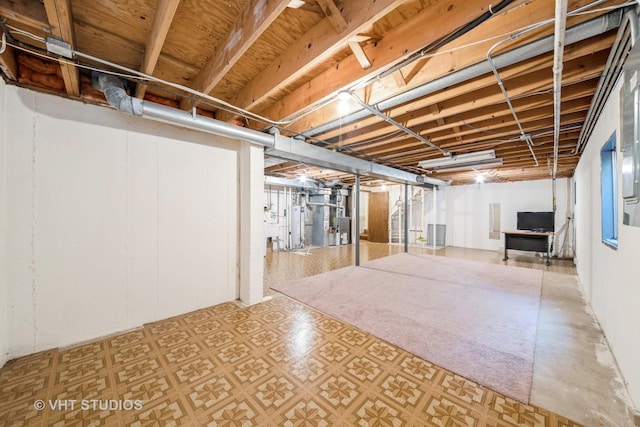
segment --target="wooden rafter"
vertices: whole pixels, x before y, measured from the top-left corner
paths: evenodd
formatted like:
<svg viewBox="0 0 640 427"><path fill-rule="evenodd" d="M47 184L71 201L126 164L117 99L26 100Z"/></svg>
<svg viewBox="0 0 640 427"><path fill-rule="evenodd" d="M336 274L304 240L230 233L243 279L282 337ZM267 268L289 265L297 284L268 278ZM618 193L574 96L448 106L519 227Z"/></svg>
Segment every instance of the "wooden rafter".
<svg viewBox="0 0 640 427"><path fill-rule="evenodd" d="M181 0L158 0L156 11L153 23L145 50L145 54L140 71L146 74L152 74L157 64L158 59L173 19L180 1ZM135 96L142 99L146 91L147 85L139 84L136 88Z"/></svg>
<svg viewBox="0 0 640 427"><path fill-rule="evenodd" d="M73 49L75 46L75 41L73 25L73 20L70 0L44 0L44 4L48 20L51 27L52 35L71 45ZM60 62L61 71L65 86L66 94L77 97L80 93L79 86L79 75L78 70L74 65L64 62Z"/></svg>
<svg viewBox="0 0 640 427"><path fill-rule="evenodd" d="M191 87L199 92L208 93L221 81L224 76L237 62L258 38L281 13L289 5L289 0L278 0L267 2L263 0L252 0L249 5L239 17L228 34L215 49L215 53L200 72L193 80ZM180 105L182 109L189 109L193 106L193 102L187 99L183 99Z"/></svg>
<svg viewBox="0 0 640 427"><path fill-rule="evenodd" d="M336 33L328 19L324 19L311 29L284 52L259 75L250 82L231 100L232 104L248 109L252 109L270 96L322 63L338 50L342 48L350 39L367 30L371 23L381 18L404 2L404 0L379 0L373 3L368 0L355 0L346 3L342 14L348 24L347 28L341 33ZM227 113L222 113L219 118L226 120L230 119L231 115Z"/></svg>

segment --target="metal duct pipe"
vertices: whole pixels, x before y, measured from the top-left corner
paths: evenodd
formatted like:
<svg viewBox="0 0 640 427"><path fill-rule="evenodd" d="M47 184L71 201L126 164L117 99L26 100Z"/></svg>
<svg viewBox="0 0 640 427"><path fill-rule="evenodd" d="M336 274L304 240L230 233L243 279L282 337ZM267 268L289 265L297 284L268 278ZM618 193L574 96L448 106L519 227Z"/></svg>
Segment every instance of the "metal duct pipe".
<svg viewBox="0 0 640 427"><path fill-rule="evenodd" d="M368 176L402 184L407 183L414 185L433 185L442 186L449 185L448 182L415 174L341 153L331 151L316 145L306 143L298 139L281 136L276 131L275 146L266 151L269 156L290 160L306 164L362 176Z"/></svg>
<svg viewBox="0 0 640 427"><path fill-rule="evenodd" d="M96 89L104 93L105 97L110 105L117 109L117 110L126 114L137 116L142 116L142 100L129 96L126 92L123 81L114 75L98 73L94 71L92 74L92 86Z"/></svg>
<svg viewBox="0 0 640 427"><path fill-rule="evenodd" d="M270 148L275 145L274 136L261 132L230 124L222 121L195 115L185 111L146 101L143 101L143 112L142 117L154 120L184 127L218 135L231 138L244 140L259 144Z"/></svg>
<svg viewBox="0 0 640 427"><path fill-rule="evenodd" d="M298 139L281 136L276 129L272 134L268 134L254 130L241 127L217 120L204 117L184 111L147 101L144 101L128 96L120 80L105 74L96 75L96 81L102 81L95 88L104 92L111 106L119 110L123 106L128 112L128 102L132 103L131 111L136 115L145 118L226 137L243 140L262 145L268 149L270 154L276 157L349 173L373 176L395 182L403 183L436 185L440 186L449 184L443 181L425 177L343 154L334 152L314 145L308 144Z"/></svg>
<svg viewBox="0 0 640 427"><path fill-rule="evenodd" d="M491 72L490 66L485 61L452 73L403 93L380 102L374 105L378 110L384 111L444 89ZM619 9L567 29L565 40L566 44L571 44L602 34L619 26L622 18L622 13ZM492 58L497 67L506 67L532 58L539 55L553 51L553 36L548 36ZM369 114L368 110L363 109L307 131L303 135L309 137L315 136L363 118Z"/></svg>
<svg viewBox="0 0 640 427"><path fill-rule="evenodd" d="M636 41L638 37L639 26L637 13L633 10L629 10L625 15L629 20L631 36L631 47L634 47Z"/></svg>
<svg viewBox="0 0 640 427"><path fill-rule="evenodd" d="M339 208L343 206L334 203L330 203L314 202L308 202L305 204L312 206L325 206Z"/></svg>
<svg viewBox="0 0 640 427"><path fill-rule="evenodd" d="M253 130L237 126L224 122L200 116L152 102L142 100L128 95L121 80L113 75L94 72L92 76L92 86L104 93L105 97L110 105L119 111L128 114L205 132L227 137L249 141L260 144L266 147L271 147L275 146L274 136Z"/></svg>

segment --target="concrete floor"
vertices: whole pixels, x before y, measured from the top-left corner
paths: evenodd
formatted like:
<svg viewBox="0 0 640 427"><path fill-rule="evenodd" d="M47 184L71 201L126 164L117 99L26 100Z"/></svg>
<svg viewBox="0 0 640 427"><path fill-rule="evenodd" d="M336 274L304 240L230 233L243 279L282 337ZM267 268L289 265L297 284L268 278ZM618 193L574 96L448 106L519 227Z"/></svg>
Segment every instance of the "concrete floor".
<svg viewBox="0 0 640 427"><path fill-rule="evenodd" d="M631 405L626 388L604 335L580 292L577 276L548 272L544 273L542 294L538 325L531 403L544 407L576 420L588 426L630 426L634 425L626 409Z"/></svg>
<svg viewBox="0 0 640 427"><path fill-rule="evenodd" d="M448 247L437 250L410 246L409 252L424 253L440 256L448 256L492 263L544 270L532 389L530 402L588 426L616 426L625 427L634 425L628 411L630 400L622 378L603 334L580 290L575 268L571 261L553 259L551 266L545 266L542 258L530 253L510 252L510 259L504 263L500 252ZM345 246L307 249L295 252L268 252L265 261L265 295L272 294L271 285L287 280L292 280L348 266L354 265L354 245ZM361 241L361 262L402 252L403 246L373 243Z"/></svg>

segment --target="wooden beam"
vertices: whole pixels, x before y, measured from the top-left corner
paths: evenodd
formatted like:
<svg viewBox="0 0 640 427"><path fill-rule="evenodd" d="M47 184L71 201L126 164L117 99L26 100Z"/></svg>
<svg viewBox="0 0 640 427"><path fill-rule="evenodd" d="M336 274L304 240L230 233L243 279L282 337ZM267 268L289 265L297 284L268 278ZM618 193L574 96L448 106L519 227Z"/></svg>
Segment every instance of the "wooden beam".
<svg viewBox="0 0 640 427"><path fill-rule="evenodd" d="M371 67L371 63L368 58L366 54L359 43L354 41L349 41L348 44L352 52L360 64L363 70Z"/></svg>
<svg viewBox="0 0 640 427"><path fill-rule="evenodd" d="M44 0L44 4L48 20L51 26L52 35L71 45L75 49L75 39L73 25L73 20L70 0ZM62 75L65 85L65 89L68 95L76 97L80 95L79 84L79 76L77 68L73 65L65 62L60 62Z"/></svg>
<svg viewBox="0 0 640 427"><path fill-rule="evenodd" d="M237 19L230 32L216 47L214 53L201 71L193 80L191 87L200 92L207 94L222 80L224 76L237 62L243 55L289 4L289 0L276 0L268 2L264 0L252 0L241 16ZM187 99L183 99L180 105L182 109L189 109L193 106L193 102Z"/></svg>
<svg viewBox="0 0 640 427"><path fill-rule="evenodd" d="M146 74L152 74L157 64L158 59L173 19L180 1L181 0L158 0L156 11L149 37L145 50L145 54L140 71ZM138 98L143 98L147 88L145 84L137 84L135 95Z"/></svg>
<svg viewBox="0 0 640 427"><path fill-rule="evenodd" d="M393 72L392 76L396 84L397 88L401 89L405 87L407 83L404 76L402 72L402 70L398 70L394 72Z"/></svg>
<svg viewBox="0 0 640 427"><path fill-rule="evenodd" d="M340 33L347 28L347 23L342 15L342 13L333 0L317 0L318 5L320 6L323 12L333 27L336 33Z"/></svg>
<svg viewBox="0 0 640 427"><path fill-rule="evenodd" d="M0 0L0 15L4 17L10 18L15 21L31 27L40 29L49 32L49 23L47 19L47 14L41 0Z"/></svg>
<svg viewBox="0 0 640 427"><path fill-rule="evenodd" d="M5 44L5 48L4 52L0 56L0 69L9 80L17 81L18 69L14 50L12 47ZM0 38L4 35L1 31L0 33Z"/></svg>
<svg viewBox="0 0 640 427"><path fill-rule="evenodd" d="M0 68L7 78L10 80L17 81L18 71L14 50L11 46L6 46L5 52L0 55Z"/></svg>
<svg viewBox="0 0 640 427"><path fill-rule="evenodd" d="M373 2L369 0L353 0L345 3L342 13L348 25L342 33L336 34L327 18L318 23L286 50L259 75L246 85L230 102L234 105L247 109L252 109L280 90L293 82L330 58L335 53L344 47L351 38L369 30L372 23L383 17L406 1L404 0L380 0ZM229 120L233 115L220 111L220 120ZM361 73L359 64L354 59Z"/></svg>

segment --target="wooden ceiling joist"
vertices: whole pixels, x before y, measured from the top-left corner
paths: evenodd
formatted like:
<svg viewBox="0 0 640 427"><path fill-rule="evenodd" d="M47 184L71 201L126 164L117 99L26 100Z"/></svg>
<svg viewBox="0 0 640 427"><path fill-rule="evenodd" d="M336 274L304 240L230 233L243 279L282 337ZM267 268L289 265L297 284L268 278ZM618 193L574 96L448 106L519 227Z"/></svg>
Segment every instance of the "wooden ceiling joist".
<svg viewBox="0 0 640 427"><path fill-rule="evenodd" d="M4 48L4 52L0 56L0 68L6 77L10 80L16 81L18 74L18 67L16 61L15 53L13 48L5 44ZM2 35L0 31L0 38ZM6 41L6 35L5 37L5 43Z"/></svg>
<svg viewBox="0 0 640 427"><path fill-rule="evenodd" d="M474 45L473 49L460 49L452 51L444 55L438 55L429 59L425 72L409 81L405 72L404 77L407 84L400 89L405 90L471 65L486 61L486 49ZM350 71L353 77L358 77L354 73L358 70L362 76L362 71L357 64L350 64L346 58L339 66L329 70L319 76L306 86L299 89L287 97L290 102L281 102L262 111L263 115L274 118L286 117L295 113L301 101L314 97L319 99L319 95L312 93L311 88L321 87L337 80L336 74L341 74L352 68L356 71ZM533 2L531 7L521 7L502 15L498 15L492 18L490 22L505 31L510 31L521 26L524 18L530 13L537 17L553 17L553 10L549 11L547 5L540 3ZM598 37L593 41L572 44L565 47L565 55L578 55L583 53L573 51L597 48L604 49L610 46L615 34L609 34ZM339 113L329 110L307 115L293 125L292 129L296 131L302 131L313 128L313 123L317 122L317 116L322 114L324 122L338 119ZM378 46L385 49L402 50L408 36L398 29L385 35L384 39L379 42ZM377 84L374 98L368 103L373 104L396 95L399 87L394 81L391 85ZM430 27L433 18L426 11L412 19L415 34L421 34L420 27ZM385 62L385 58L374 55L368 53L369 58L376 62ZM545 67L548 62L536 59L528 61L528 65L538 63ZM475 34L469 34L462 42L468 43L472 40ZM487 84L495 84L495 76L489 75ZM404 49L419 48L415 46L405 46ZM508 19L513 17L516 27ZM505 77L504 70L500 70L501 76ZM286 110L281 105L289 106ZM445 49L453 47L448 44Z"/></svg>
<svg viewBox="0 0 640 427"><path fill-rule="evenodd" d="M73 19L70 0L44 0L44 5L49 23L51 27L52 35L69 44L73 50L75 47L75 37L73 25ZM76 97L80 96L79 74L76 66L66 61L61 61L60 66L65 86L66 93L70 96Z"/></svg>
<svg viewBox="0 0 640 427"><path fill-rule="evenodd" d="M160 54L173 19L179 4L181 0L158 0L156 11L146 47L143 62L140 71L146 74L152 74L158 61ZM135 96L138 98L143 98L146 91L147 86L139 83L136 88Z"/></svg>

